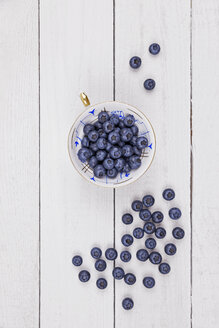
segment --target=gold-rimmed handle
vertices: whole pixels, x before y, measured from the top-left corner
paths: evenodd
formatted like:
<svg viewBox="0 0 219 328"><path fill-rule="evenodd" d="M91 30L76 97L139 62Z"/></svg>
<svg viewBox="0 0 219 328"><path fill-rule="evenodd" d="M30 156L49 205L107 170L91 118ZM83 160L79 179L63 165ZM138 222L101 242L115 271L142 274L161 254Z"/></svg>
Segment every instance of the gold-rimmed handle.
<svg viewBox="0 0 219 328"><path fill-rule="evenodd" d="M83 92L79 94L81 95L80 96L81 100L85 107L89 106L90 104L90 102L88 96Z"/></svg>

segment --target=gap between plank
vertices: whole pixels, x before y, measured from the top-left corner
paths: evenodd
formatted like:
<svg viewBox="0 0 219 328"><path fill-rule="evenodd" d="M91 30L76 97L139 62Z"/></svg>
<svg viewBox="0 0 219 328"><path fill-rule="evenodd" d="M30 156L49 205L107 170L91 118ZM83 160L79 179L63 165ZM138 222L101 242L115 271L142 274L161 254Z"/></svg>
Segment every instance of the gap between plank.
<svg viewBox="0 0 219 328"><path fill-rule="evenodd" d="M192 65L192 49L193 51L192 44L192 36L193 21L192 0L190 0L190 327L192 328L193 326L193 302L192 298L193 294L193 259L192 260L193 254L193 225L192 221L193 207L193 117L192 98L193 94L192 93L192 85L193 87L192 78L193 78L192 71L193 66Z"/></svg>
<svg viewBox="0 0 219 328"><path fill-rule="evenodd" d="M39 314L38 321L39 328L41 327L41 153L40 149L41 143L40 137L41 129L40 121L41 123L41 100L40 95L41 97L40 82L40 77L41 79L40 70L40 0L38 0L38 102L39 120L38 125L39 123L39 131L38 129L39 137L39 143L38 141L39 149L39 155L38 153L39 159L39 186L38 184L39 193L38 198L39 196L39 226L38 230L39 238L38 242L39 244L39 258L38 262L39 270L38 276L39 274L38 280L39 278L39 291L38 298L39 296L38 310Z"/></svg>
<svg viewBox="0 0 219 328"><path fill-rule="evenodd" d="M113 0L113 101L115 101L115 0ZM113 247L115 248L116 244L115 246L115 206L116 192L114 187L113 189ZM115 302L115 293L116 295L115 288L115 279L113 279L113 328L117 327L116 326L115 313L116 309ZM115 261L114 259L113 268L115 268Z"/></svg>

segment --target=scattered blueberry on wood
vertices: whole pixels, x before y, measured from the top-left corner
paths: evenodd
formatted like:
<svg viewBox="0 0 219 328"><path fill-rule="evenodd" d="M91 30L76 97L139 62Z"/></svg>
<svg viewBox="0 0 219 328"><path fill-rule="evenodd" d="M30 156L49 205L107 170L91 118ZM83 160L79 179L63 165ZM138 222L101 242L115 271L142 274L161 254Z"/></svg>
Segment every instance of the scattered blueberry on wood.
<svg viewBox="0 0 219 328"><path fill-rule="evenodd" d="M165 189L163 192L163 198L168 201L170 201L175 198L175 191L174 193L173 189L167 188L169 189Z"/></svg>
<svg viewBox="0 0 219 328"><path fill-rule="evenodd" d="M105 270L107 265L105 261L102 259L100 259L95 262L95 266L96 270L101 272Z"/></svg>
<svg viewBox="0 0 219 328"><path fill-rule="evenodd" d="M133 216L131 214L127 213L123 215L122 218L122 222L127 225L131 224L133 221Z"/></svg>
<svg viewBox="0 0 219 328"><path fill-rule="evenodd" d="M106 279L104 278L99 278L96 282L96 286L100 289L104 289L107 287L107 283L108 284Z"/></svg>
<svg viewBox="0 0 219 328"><path fill-rule="evenodd" d="M171 219L176 220L180 218L182 213L181 214L181 210L179 208L173 207L175 208L171 208L169 211L169 215Z"/></svg>
<svg viewBox="0 0 219 328"><path fill-rule="evenodd" d="M115 267L113 270L112 274L115 279L119 280L123 279L125 274L124 270L120 267Z"/></svg>
<svg viewBox="0 0 219 328"><path fill-rule="evenodd" d="M153 234L155 232L156 228L155 224L152 222L146 222L144 226L144 231L148 234Z"/></svg>
<svg viewBox="0 0 219 328"><path fill-rule="evenodd" d="M155 285L155 279L152 277L145 277L143 280L143 284L146 288L150 288L149 289L154 287Z"/></svg>
<svg viewBox="0 0 219 328"><path fill-rule="evenodd" d="M149 52L153 55L157 55L160 51L160 45L156 43L154 43L150 45L149 48Z"/></svg>
<svg viewBox="0 0 219 328"><path fill-rule="evenodd" d="M95 247L91 249L91 255L94 259L98 259L102 256L102 252L100 248L96 247Z"/></svg>
<svg viewBox="0 0 219 328"><path fill-rule="evenodd" d="M168 243L170 244L166 244L164 249L166 254L171 256L175 254L177 250L176 246L172 243Z"/></svg>
<svg viewBox="0 0 219 328"><path fill-rule="evenodd" d="M128 251L122 251L120 255L120 259L124 262L128 262L131 260L131 256L132 257L130 252Z"/></svg>
<svg viewBox="0 0 219 328"><path fill-rule="evenodd" d="M87 270L83 270L79 272L78 276L80 281L83 282L87 282L90 278L90 274Z"/></svg>
<svg viewBox="0 0 219 328"><path fill-rule="evenodd" d="M144 230L142 228L138 227L133 230L133 235L136 239L140 239L143 238L144 234Z"/></svg>
<svg viewBox="0 0 219 328"><path fill-rule="evenodd" d="M145 89L151 91L149 90L153 90L156 84L154 80L152 79L146 79L144 82L144 87Z"/></svg>
<svg viewBox="0 0 219 328"><path fill-rule="evenodd" d="M127 273L126 275L125 273L124 279L125 283L129 285L133 285L136 281L136 279L135 275L131 273Z"/></svg>
<svg viewBox="0 0 219 328"><path fill-rule="evenodd" d="M130 298L125 298L122 302L122 306L125 310L129 310L133 308L134 307L134 303L132 299Z"/></svg>
<svg viewBox="0 0 219 328"><path fill-rule="evenodd" d="M155 231L155 236L159 239L163 239L166 235L166 230L164 228L160 227L158 227Z"/></svg>
<svg viewBox="0 0 219 328"><path fill-rule="evenodd" d="M131 235L127 234L126 234L122 236L121 241L124 246L128 247L132 245L133 241L133 237Z"/></svg>
<svg viewBox="0 0 219 328"><path fill-rule="evenodd" d="M82 257L78 255L77 255L73 257L72 260L72 264L75 266L80 266L83 262Z"/></svg>
<svg viewBox="0 0 219 328"><path fill-rule="evenodd" d="M118 254L117 255L117 251L113 248L108 248L105 253L105 257L109 260L114 260L116 259Z"/></svg>
<svg viewBox="0 0 219 328"><path fill-rule="evenodd" d="M153 196L149 195L145 195L142 200L143 203L145 207L150 207L154 205L155 200Z"/></svg>
<svg viewBox="0 0 219 328"><path fill-rule="evenodd" d="M143 261L144 262L149 258L149 254L147 250L145 249L141 249L137 251L136 256L139 261Z"/></svg>
<svg viewBox="0 0 219 328"><path fill-rule="evenodd" d="M162 263L159 265L159 269L160 273L164 274L168 274L169 273L171 269L169 264L167 263Z"/></svg>
<svg viewBox="0 0 219 328"><path fill-rule="evenodd" d="M157 244L155 239L153 238L148 238L147 240L146 238L145 244L146 248L150 249L154 249L156 247L156 243Z"/></svg>
<svg viewBox="0 0 219 328"><path fill-rule="evenodd" d="M150 253L149 259L152 264L160 264L162 260L162 258L161 254L155 251L151 252L153 253Z"/></svg>
<svg viewBox="0 0 219 328"><path fill-rule="evenodd" d="M183 229L179 227L177 227L173 229L172 234L175 239L180 239L184 238L185 233Z"/></svg>
<svg viewBox="0 0 219 328"><path fill-rule="evenodd" d="M141 58L137 56L133 56L130 60L129 63L131 67L131 68L136 69L140 67L141 65Z"/></svg>
<svg viewBox="0 0 219 328"><path fill-rule="evenodd" d="M164 217L162 212L158 211L154 211L156 212L152 213L152 221L155 223L160 223L162 222Z"/></svg>

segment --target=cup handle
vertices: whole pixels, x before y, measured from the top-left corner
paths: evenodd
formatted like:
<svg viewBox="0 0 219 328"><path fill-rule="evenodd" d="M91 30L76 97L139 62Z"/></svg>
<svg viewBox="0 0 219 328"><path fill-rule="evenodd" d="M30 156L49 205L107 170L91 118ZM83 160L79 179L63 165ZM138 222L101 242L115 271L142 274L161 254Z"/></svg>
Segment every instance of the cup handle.
<svg viewBox="0 0 219 328"><path fill-rule="evenodd" d="M90 102L88 96L83 92L81 93L80 94L80 98L85 107L89 106L90 104Z"/></svg>

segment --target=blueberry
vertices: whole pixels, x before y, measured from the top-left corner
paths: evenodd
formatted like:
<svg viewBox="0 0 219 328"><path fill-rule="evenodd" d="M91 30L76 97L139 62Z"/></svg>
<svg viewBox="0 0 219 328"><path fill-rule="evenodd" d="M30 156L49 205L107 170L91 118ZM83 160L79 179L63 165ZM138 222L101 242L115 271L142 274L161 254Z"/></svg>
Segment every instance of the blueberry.
<svg viewBox="0 0 219 328"><path fill-rule="evenodd" d="M98 145L97 147L97 143L90 143L90 149L95 152L99 150Z"/></svg>
<svg viewBox="0 0 219 328"><path fill-rule="evenodd" d="M105 138L101 137L96 141L98 142L96 142L98 149L104 150L102 149L105 149L107 145L107 140Z"/></svg>
<svg viewBox="0 0 219 328"><path fill-rule="evenodd" d="M148 139L145 137L138 137L136 143L136 144L138 148L139 149L143 149L147 147L148 147Z"/></svg>
<svg viewBox="0 0 219 328"><path fill-rule="evenodd" d="M122 147L122 153L124 157L129 157L133 155L133 147L130 145L126 144L126 145Z"/></svg>
<svg viewBox="0 0 219 328"><path fill-rule="evenodd" d="M139 156L135 155L134 155L130 157L129 160L129 164L132 170L133 169L138 169L141 165L141 160Z"/></svg>
<svg viewBox="0 0 219 328"><path fill-rule="evenodd" d="M84 147L80 149L77 154L80 161L84 163L85 162L92 156L92 151L89 149Z"/></svg>
<svg viewBox="0 0 219 328"><path fill-rule="evenodd" d="M111 121L107 121L103 123L103 130L107 133L111 133L109 132L113 131L114 127L114 125Z"/></svg>
<svg viewBox="0 0 219 328"><path fill-rule="evenodd" d="M75 266L80 266L83 262L82 257L78 255L77 255L73 257L72 260L72 264Z"/></svg>
<svg viewBox="0 0 219 328"><path fill-rule="evenodd" d="M134 135L130 141L130 144L134 146L136 145L137 140L137 136Z"/></svg>
<svg viewBox="0 0 219 328"><path fill-rule="evenodd" d="M115 132L120 134L121 128L120 127L116 127L114 130Z"/></svg>
<svg viewBox="0 0 219 328"><path fill-rule="evenodd" d="M155 43L151 44L149 47L149 51L152 55L156 55L160 52L160 48L159 44Z"/></svg>
<svg viewBox="0 0 219 328"><path fill-rule="evenodd" d="M88 139L92 142L96 142L99 136L98 132L95 130L91 130L93 131L90 131L88 135Z"/></svg>
<svg viewBox="0 0 219 328"><path fill-rule="evenodd" d="M133 216L131 214L127 213L123 215L122 218L122 222L127 225L132 223L133 221Z"/></svg>
<svg viewBox="0 0 219 328"><path fill-rule="evenodd" d="M122 171L123 168L125 164L125 160L123 158L119 158L115 160L115 167L119 172Z"/></svg>
<svg viewBox="0 0 219 328"><path fill-rule="evenodd" d="M136 201L133 201L131 206L134 211L138 211L142 210L143 206L142 202L138 200L134 200Z"/></svg>
<svg viewBox="0 0 219 328"><path fill-rule="evenodd" d="M131 253L128 251L122 251L120 255L120 259L124 262L129 262L131 259Z"/></svg>
<svg viewBox="0 0 219 328"><path fill-rule="evenodd" d="M134 69L136 69L140 67L141 65L141 58L137 56L135 56L131 58L129 62L130 66Z"/></svg>
<svg viewBox="0 0 219 328"><path fill-rule="evenodd" d="M147 209L143 209L139 212L139 216L143 221L147 221L150 220L151 216L151 212Z"/></svg>
<svg viewBox="0 0 219 328"><path fill-rule="evenodd" d="M125 127L125 125L123 119L120 119L119 126L121 129Z"/></svg>
<svg viewBox="0 0 219 328"><path fill-rule="evenodd" d="M169 201L175 198L175 193L172 189L168 188L169 189L165 189L163 192L163 198L168 201Z"/></svg>
<svg viewBox="0 0 219 328"><path fill-rule="evenodd" d="M90 131L94 130L94 126L91 124L86 124L83 129L84 134L87 135L88 135Z"/></svg>
<svg viewBox="0 0 219 328"><path fill-rule="evenodd" d="M83 147L89 147L90 142L89 141L88 137L86 136L85 135L82 139L81 143Z"/></svg>
<svg viewBox="0 0 219 328"><path fill-rule="evenodd" d="M100 248L96 247L95 247L91 249L91 255L94 259L98 259L102 256L102 252Z"/></svg>
<svg viewBox="0 0 219 328"><path fill-rule="evenodd" d="M155 201L154 197L150 195L147 195L143 197L142 201L145 207L149 207L153 206Z"/></svg>
<svg viewBox="0 0 219 328"><path fill-rule="evenodd" d="M128 246L132 245L133 241L133 237L131 236L132 235L126 234L122 236L121 241L124 246L128 247Z"/></svg>
<svg viewBox="0 0 219 328"><path fill-rule="evenodd" d="M168 274L169 273L171 269L168 263L162 263L159 265L159 269L160 273L164 274Z"/></svg>
<svg viewBox="0 0 219 328"><path fill-rule="evenodd" d="M95 263L95 267L97 271L104 271L105 270L107 265L106 266L106 262L102 259L98 259Z"/></svg>
<svg viewBox="0 0 219 328"><path fill-rule="evenodd" d="M123 269L120 267L115 267L113 270L112 274L115 279L120 280L124 277L125 273Z"/></svg>
<svg viewBox="0 0 219 328"><path fill-rule="evenodd" d="M134 125L135 121L135 119L133 115L130 114L128 115L124 118L124 122L125 126L130 127L132 127Z"/></svg>
<svg viewBox="0 0 219 328"><path fill-rule="evenodd" d="M107 133L102 129L100 129L96 132L98 132L98 136L103 138L107 138Z"/></svg>
<svg viewBox="0 0 219 328"><path fill-rule="evenodd" d="M116 114L112 114L110 118L110 122L112 122L116 127L119 123L119 116Z"/></svg>
<svg viewBox="0 0 219 328"><path fill-rule="evenodd" d="M79 272L78 276L80 281L83 282L87 282L90 278L90 274L87 270L83 270Z"/></svg>
<svg viewBox="0 0 219 328"><path fill-rule="evenodd" d="M141 156L142 152L142 150L138 149L137 146L134 146L133 149L134 154L138 156L139 158Z"/></svg>
<svg viewBox="0 0 219 328"><path fill-rule="evenodd" d="M107 141L107 144L105 149L108 153L112 147L112 144L111 143Z"/></svg>
<svg viewBox="0 0 219 328"><path fill-rule="evenodd" d="M171 208L169 211L169 217L174 220L176 220L180 218L181 216L181 212L179 208Z"/></svg>
<svg viewBox="0 0 219 328"><path fill-rule="evenodd" d="M114 160L110 158L106 158L103 162L103 165L105 169L109 170L113 168L114 166Z"/></svg>
<svg viewBox="0 0 219 328"><path fill-rule="evenodd" d="M130 298L125 298L122 302L122 306L125 310L129 310L133 308L134 304L133 300Z"/></svg>
<svg viewBox="0 0 219 328"><path fill-rule="evenodd" d="M172 234L175 239L180 239L184 238L185 233L183 229L179 227L177 227L173 229Z"/></svg>
<svg viewBox="0 0 219 328"><path fill-rule="evenodd" d="M156 247L156 243L157 244L155 239L153 238L148 238L147 240L146 238L145 245L148 249L154 249Z"/></svg>
<svg viewBox="0 0 219 328"><path fill-rule="evenodd" d="M96 286L100 289L105 289L107 286L107 280L103 278L99 278L96 282Z"/></svg>
<svg viewBox="0 0 219 328"><path fill-rule="evenodd" d="M149 259L152 264L160 264L162 260L162 258L161 254L155 251L154 251L150 253Z"/></svg>
<svg viewBox="0 0 219 328"><path fill-rule="evenodd" d="M147 288L153 288L155 285L155 281L153 277L145 277L143 280L143 285Z"/></svg>
<svg viewBox="0 0 219 328"><path fill-rule="evenodd" d="M110 153L111 158L116 159L120 158L122 156L122 152L121 148L114 146L110 149L109 155Z"/></svg>
<svg viewBox="0 0 219 328"><path fill-rule="evenodd" d="M105 257L109 260L114 260L116 259L118 254L117 255L117 251L113 248L108 248L105 253Z"/></svg>
<svg viewBox="0 0 219 328"><path fill-rule="evenodd" d="M177 250L177 249L175 245L171 243L167 244L166 244L164 249L166 254L171 256L175 254Z"/></svg>
<svg viewBox="0 0 219 328"><path fill-rule="evenodd" d="M105 150L98 150L96 153L96 157L98 161L103 161L105 158L107 154Z"/></svg>
<svg viewBox="0 0 219 328"><path fill-rule="evenodd" d="M130 167L129 163L126 162L123 168L123 171L127 173L131 171L131 167Z"/></svg>
<svg viewBox="0 0 219 328"><path fill-rule="evenodd" d="M94 156L92 156L89 160L89 165L92 169L93 168L98 164L98 161L96 157Z"/></svg>
<svg viewBox="0 0 219 328"><path fill-rule="evenodd" d="M105 176L106 175L106 171L103 166L99 164L100 165L95 166L94 170L94 174L97 178L101 178Z"/></svg>
<svg viewBox="0 0 219 328"><path fill-rule="evenodd" d="M144 226L144 230L147 234L151 234L155 232L156 227L155 227L154 223L150 222L146 222Z"/></svg>
<svg viewBox="0 0 219 328"><path fill-rule="evenodd" d="M142 228L138 227L133 230L133 235L136 239L140 239L144 236L144 232Z"/></svg>
<svg viewBox="0 0 219 328"><path fill-rule="evenodd" d="M136 254L137 259L141 261L145 261L144 262L149 258L149 254L147 250L143 249L139 249Z"/></svg>
<svg viewBox="0 0 219 328"><path fill-rule="evenodd" d="M162 222L164 217L162 212L158 211L154 211L156 212L152 213L152 219L154 223L160 223Z"/></svg>
<svg viewBox="0 0 219 328"><path fill-rule="evenodd" d="M136 279L135 275L131 273L127 273L126 275L125 273L124 279L125 283L129 285L133 285L136 281Z"/></svg>
<svg viewBox="0 0 219 328"><path fill-rule="evenodd" d="M146 79L144 82L144 87L146 90L150 90L154 89L156 83L155 82L153 79Z"/></svg>
<svg viewBox="0 0 219 328"><path fill-rule="evenodd" d="M94 123L94 127L98 130L103 128L102 122L101 124L99 121L97 121Z"/></svg>
<svg viewBox="0 0 219 328"><path fill-rule="evenodd" d="M109 117L108 113L105 111L101 111L98 115L98 120L100 123L104 123L104 122L108 121Z"/></svg>
<svg viewBox="0 0 219 328"><path fill-rule="evenodd" d="M132 130L129 128L122 128L120 132L121 138L122 141L127 142L128 142L132 139L133 135Z"/></svg>
<svg viewBox="0 0 219 328"><path fill-rule="evenodd" d="M107 175L108 177L113 179L114 178L118 175L118 170L117 172L116 168L112 168L112 169L107 170Z"/></svg>
<svg viewBox="0 0 219 328"><path fill-rule="evenodd" d="M163 239L166 235L166 230L164 228L160 227L158 227L155 232L155 236L159 239Z"/></svg>
<svg viewBox="0 0 219 328"><path fill-rule="evenodd" d="M138 126L137 125L133 125L132 127L131 125L131 130L134 136L138 136L137 135L139 131Z"/></svg>

